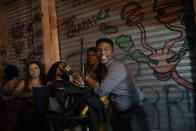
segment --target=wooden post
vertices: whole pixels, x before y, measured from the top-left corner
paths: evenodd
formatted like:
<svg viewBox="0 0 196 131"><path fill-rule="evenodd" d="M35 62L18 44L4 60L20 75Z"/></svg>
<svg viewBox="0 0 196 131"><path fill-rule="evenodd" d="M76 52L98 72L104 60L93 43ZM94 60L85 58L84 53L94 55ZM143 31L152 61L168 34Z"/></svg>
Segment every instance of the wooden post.
<svg viewBox="0 0 196 131"><path fill-rule="evenodd" d="M194 15L195 19L194 17L195 20L195 24L196 22L196 0L193 0L194 10Z"/></svg>
<svg viewBox="0 0 196 131"><path fill-rule="evenodd" d="M60 60L59 51L58 37L57 26L56 9L56 5L55 0L41 0L41 7L43 16L42 19L43 38L43 49L44 61L46 72L47 72L53 63Z"/></svg>

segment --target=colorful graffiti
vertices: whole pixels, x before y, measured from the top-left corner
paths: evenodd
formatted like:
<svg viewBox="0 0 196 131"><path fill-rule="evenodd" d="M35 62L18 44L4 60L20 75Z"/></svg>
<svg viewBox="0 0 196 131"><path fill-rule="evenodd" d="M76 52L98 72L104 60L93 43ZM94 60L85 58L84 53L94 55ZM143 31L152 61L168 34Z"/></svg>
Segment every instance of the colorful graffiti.
<svg viewBox="0 0 196 131"><path fill-rule="evenodd" d="M153 9L158 15L157 14L156 19L160 22L164 24L166 23L170 23L175 21L181 19L183 15L182 14L182 5L181 0L156 0L154 1L154 5Z"/></svg>
<svg viewBox="0 0 196 131"><path fill-rule="evenodd" d="M96 25L97 23L98 22L110 17L109 12L110 12L110 8L103 8L105 9L100 9L97 13L90 16L85 19L81 22L77 24L75 23L76 21L76 16L74 15L68 18L66 18L62 24L66 27L67 32L66 33L67 37L70 38L76 35L81 33L81 32L86 30Z"/></svg>
<svg viewBox="0 0 196 131"><path fill-rule="evenodd" d="M182 57L186 54L187 48L186 42L185 37L186 39L186 34L185 29L180 26L172 25L171 22L173 22L179 19L180 18L180 14L181 4L179 0L176 0L174 3L173 0L169 0L166 2L156 0L154 6L154 11L158 12L157 18L160 22L164 24L166 28L172 31L179 32L180 36L172 39L165 43L163 48L161 49L156 49L150 46L146 41L146 32L144 27L142 23L144 15L145 14L141 11L142 7L138 4L140 3L132 2L131 2L127 4L122 8L121 13L121 19L126 22L125 23L128 27L136 26L140 29L141 35L141 44L143 47L151 52L151 54L147 56L142 52L138 49L134 50L130 55L135 61L147 63L153 70L154 75L158 80L165 81L172 78L179 84L187 88L192 89L193 87L192 83L186 80L180 76L175 68L176 66L180 61ZM121 48L128 53L132 45L134 45L133 41L132 41L131 37L125 36L124 37L123 35L116 38L116 44ZM182 48L180 48L179 52L175 52L171 50L171 48L175 43L183 41L184 41L184 44ZM127 42L120 42L124 40ZM128 43L133 43L131 44L126 44Z"/></svg>

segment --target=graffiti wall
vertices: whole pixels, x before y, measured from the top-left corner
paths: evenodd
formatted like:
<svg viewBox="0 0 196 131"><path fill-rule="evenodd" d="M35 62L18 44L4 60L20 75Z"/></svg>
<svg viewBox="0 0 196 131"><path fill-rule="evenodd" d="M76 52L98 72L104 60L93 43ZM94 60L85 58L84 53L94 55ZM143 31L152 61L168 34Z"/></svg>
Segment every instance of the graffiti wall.
<svg viewBox="0 0 196 131"><path fill-rule="evenodd" d="M7 29L8 31L6 24L7 26L7 22L6 7L3 2L0 2L0 17L1 19L0 30L1 28L0 33L0 77L2 77L3 73L3 69L8 60L9 59L5 58L7 55L6 49L8 48L6 46L8 42L8 33Z"/></svg>
<svg viewBox="0 0 196 131"><path fill-rule="evenodd" d="M195 129L194 124L193 100L192 91L193 87L189 53L189 44L186 38L186 29L184 25L183 10L181 0L147 0L143 1L139 0L71 0L56 0L58 28L60 52L61 60L68 62L77 74L80 69L81 58L83 62L85 62L86 56L86 50L90 47L95 46L96 39L104 37L111 38L115 43L115 53L118 59L124 62L134 73L136 84L145 92L146 96L152 100L156 109L156 116L154 124L154 131L191 131Z"/></svg>
<svg viewBox="0 0 196 131"><path fill-rule="evenodd" d="M42 40L41 42L42 35L41 20L42 16L40 12L41 8L40 5L40 1L36 0L32 1L33 0L19 0L15 1L11 1L6 3L7 12L8 28L8 50L6 51L9 55L9 63L12 64L16 65L20 70L20 77L23 77L25 72L25 68L27 63L32 60L37 60L42 62L43 56L43 49Z"/></svg>

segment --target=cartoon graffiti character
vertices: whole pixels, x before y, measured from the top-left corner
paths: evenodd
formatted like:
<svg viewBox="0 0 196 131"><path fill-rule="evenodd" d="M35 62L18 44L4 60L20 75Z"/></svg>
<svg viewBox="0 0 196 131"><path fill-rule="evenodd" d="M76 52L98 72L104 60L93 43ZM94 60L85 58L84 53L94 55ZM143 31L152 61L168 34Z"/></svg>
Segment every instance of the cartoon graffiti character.
<svg viewBox="0 0 196 131"><path fill-rule="evenodd" d="M189 82L186 80L179 76L178 72L175 70L176 65L180 62L181 57L183 57L186 54L187 48L185 46L183 48L180 49L178 53L171 50L170 49L174 44L178 42L183 41L185 38L186 36L185 30L182 27L175 26L170 24L170 22L176 21L177 19L179 19L179 12L178 12L180 8L179 5L181 5L178 3L177 5L175 2L177 2L178 0L174 2L173 2L173 0L168 0L168 1L163 3L164 4L164 6L160 6L160 2L159 5L161 8L155 8L159 12L157 18L171 31L175 31L180 33L180 36L176 38L169 40L168 42L165 43L164 47L162 49L156 49L147 44L147 42L146 42L146 32L145 32L145 28L143 27L142 20L143 20L144 13L141 11L141 6L137 3L136 2L132 2L124 6L124 8L121 10L121 19L124 20L127 26L131 27L131 26L137 26L140 30L141 31L141 44L145 48L152 52L149 56L147 56L139 50L137 49L137 50L133 51L133 53L130 54L131 57L133 58L133 60L136 60L136 61L143 62L147 63L153 69L154 75L157 79L164 81L168 80L168 79L173 78L178 83L181 85L187 88L193 88L193 85ZM119 43L119 39L123 39L122 37L119 37L116 40L117 45L121 48L121 43ZM165 4L170 4L170 7L168 7L167 10ZM155 1L155 7L157 6L157 1ZM170 4L170 3L175 3L175 4ZM173 9L171 5L173 5ZM174 13L174 12L177 12L177 13ZM125 49L124 51L126 51Z"/></svg>

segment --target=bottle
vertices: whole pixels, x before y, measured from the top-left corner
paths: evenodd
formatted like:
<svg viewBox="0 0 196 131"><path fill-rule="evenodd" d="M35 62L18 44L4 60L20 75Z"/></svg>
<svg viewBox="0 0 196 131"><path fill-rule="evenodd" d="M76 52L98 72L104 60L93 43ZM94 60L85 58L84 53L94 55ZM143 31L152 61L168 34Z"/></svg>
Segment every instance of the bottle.
<svg viewBox="0 0 196 131"><path fill-rule="evenodd" d="M59 65L60 68L62 69L63 73L67 74L65 75L68 76L73 74L73 71L69 65L63 62L62 61Z"/></svg>
<svg viewBox="0 0 196 131"><path fill-rule="evenodd" d="M83 63L81 66L80 76L82 77L82 82L80 86L80 88L82 88L86 87L85 80L86 75L85 70L85 65Z"/></svg>

